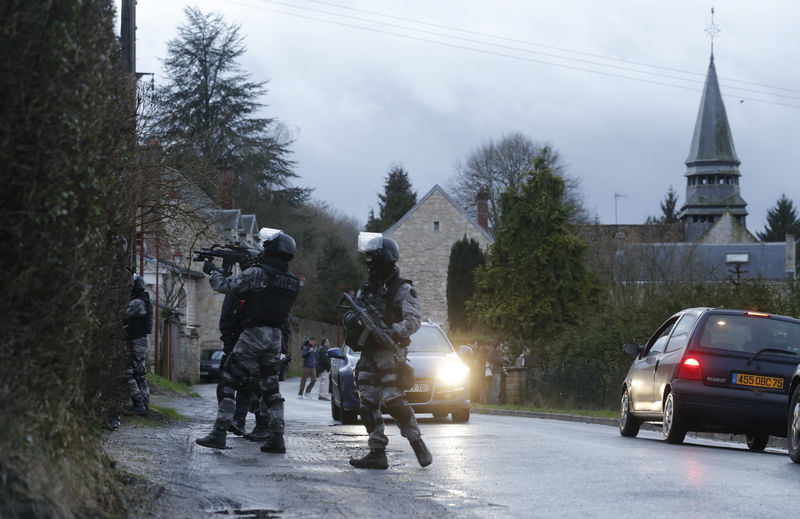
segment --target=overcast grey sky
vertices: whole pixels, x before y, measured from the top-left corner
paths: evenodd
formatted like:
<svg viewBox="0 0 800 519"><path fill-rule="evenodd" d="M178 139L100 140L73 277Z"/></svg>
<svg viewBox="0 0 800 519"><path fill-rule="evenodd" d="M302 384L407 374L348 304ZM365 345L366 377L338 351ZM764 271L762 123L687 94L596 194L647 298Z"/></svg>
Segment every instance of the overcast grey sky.
<svg viewBox="0 0 800 519"><path fill-rule="evenodd" d="M587 208L603 223L637 224L660 212L659 205L671 185L679 193L679 207L685 200L685 164L709 59L710 42L707 32L712 4L693 0L648 1L642 0L393 0L196 0L139 0L137 10L137 71L155 73L156 84L166 80L158 60L166 56L166 42L174 37L186 4L223 14L227 22L240 24L248 49L241 62L255 80L269 80L266 115L278 118L292 130L296 139L293 149L301 184L314 189L313 197L364 223L370 206L375 210L389 164L400 163L406 168L419 198L437 183L447 188L459 164L477 147L515 131L554 146L566 160L569 175L580 178ZM769 0L716 0L714 21L721 31L715 38L715 62L742 173L740 185L749 213L747 225L753 233L764 229L766 213L783 193L800 205L800 40L797 27L800 2Z"/></svg>

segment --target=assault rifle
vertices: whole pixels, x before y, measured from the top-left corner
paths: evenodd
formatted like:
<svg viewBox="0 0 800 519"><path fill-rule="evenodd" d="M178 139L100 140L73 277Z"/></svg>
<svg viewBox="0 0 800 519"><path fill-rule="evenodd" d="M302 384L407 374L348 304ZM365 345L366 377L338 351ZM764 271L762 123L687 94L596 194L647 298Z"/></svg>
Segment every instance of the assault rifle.
<svg viewBox="0 0 800 519"><path fill-rule="evenodd" d="M257 254L255 250L246 247L238 243L223 245L215 244L208 248L204 248L192 251L195 254L194 261L199 261L212 260L216 258L222 258L222 269L225 276L230 276L234 265L239 264L243 269L245 265L253 264L256 260Z"/></svg>
<svg viewBox="0 0 800 519"><path fill-rule="evenodd" d="M395 341L386 333L389 328L382 319L379 311L371 305L364 306L355 300L349 293L344 292L336 306L341 309L349 310L355 313L363 328L356 345L350 345L355 351L362 351L368 337L371 333L383 349L389 350L393 353L397 362L397 387L401 389L410 389L414 383L414 377L413 368L408 364L404 353Z"/></svg>

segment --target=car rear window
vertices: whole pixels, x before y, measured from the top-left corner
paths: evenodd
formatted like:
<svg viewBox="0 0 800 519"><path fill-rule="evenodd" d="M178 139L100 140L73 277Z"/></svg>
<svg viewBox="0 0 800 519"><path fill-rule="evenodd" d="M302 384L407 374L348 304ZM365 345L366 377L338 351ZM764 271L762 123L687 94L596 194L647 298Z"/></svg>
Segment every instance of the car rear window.
<svg viewBox="0 0 800 519"><path fill-rule="evenodd" d="M432 326L423 326L410 337L411 342L408 348L409 352L449 353L453 351L452 347L444 334L439 328Z"/></svg>
<svg viewBox="0 0 800 519"><path fill-rule="evenodd" d="M767 348L800 354L800 324L771 318L749 316L743 315L712 315L706 320L700 333L699 345L705 348L755 353Z"/></svg>

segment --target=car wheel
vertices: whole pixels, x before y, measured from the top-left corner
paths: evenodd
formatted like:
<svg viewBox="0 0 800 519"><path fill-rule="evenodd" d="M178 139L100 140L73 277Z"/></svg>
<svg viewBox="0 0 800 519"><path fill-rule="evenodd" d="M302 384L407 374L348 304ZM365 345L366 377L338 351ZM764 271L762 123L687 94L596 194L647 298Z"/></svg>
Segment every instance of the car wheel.
<svg viewBox="0 0 800 519"><path fill-rule="evenodd" d="M339 407L336 403L334 399L332 397L331 402L331 414L333 419L336 420L340 420L341 418L341 411Z"/></svg>
<svg viewBox="0 0 800 519"><path fill-rule="evenodd" d="M663 426L662 430L664 440L668 443L675 444L679 444L683 442L686 434L686 428L676 411L675 398L673 394L669 393L664 405L663 416Z"/></svg>
<svg viewBox="0 0 800 519"><path fill-rule="evenodd" d="M787 447L790 458L796 463L800 463L800 384L795 389L790 400L789 413L789 421L787 431Z"/></svg>
<svg viewBox="0 0 800 519"><path fill-rule="evenodd" d="M432 414L434 418L439 418L437 419L445 418L448 414L447 412L443 411L433 411Z"/></svg>
<svg viewBox="0 0 800 519"><path fill-rule="evenodd" d="M642 421L631 413L630 398L629 391L626 389L621 398L620 412L619 429L621 435L625 437L637 437Z"/></svg>
<svg viewBox="0 0 800 519"><path fill-rule="evenodd" d="M341 408L341 420L342 424L347 425L353 425L358 423L358 411L348 411Z"/></svg>
<svg viewBox="0 0 800 519"><path fill-rule="evenodd" d="M469 421L470 415L470 409L468 408L466 409L461 409L452 411L452 421L455 423L464 423Z"/></svg>
<svg viewBox="0 0 800 519"><path fill-rule="evenodd" d="M749 450L755 452L762 452L766 448L769 438L769 436L765 434L746 434L746 442Z"/></svg>

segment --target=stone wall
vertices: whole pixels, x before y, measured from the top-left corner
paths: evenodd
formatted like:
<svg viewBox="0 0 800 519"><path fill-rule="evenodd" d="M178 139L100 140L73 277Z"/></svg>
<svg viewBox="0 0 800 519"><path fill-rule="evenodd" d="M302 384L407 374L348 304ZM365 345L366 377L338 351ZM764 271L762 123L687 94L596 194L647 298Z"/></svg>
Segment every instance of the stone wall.
<svg viewBox="0 0 800 519"><path fill-rule="evenodd" d="M400 260L398 264L402 277L411 279L418 291L423 317L447 327L447 302L446 298L447 272L451 248L454 243L466 236L477 241L484 251L488 249L489 242L486 237L466 215L459 210L437 186L417 208L399 225L385 234L397 242L400 249Z"/></svg>

